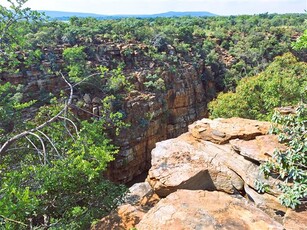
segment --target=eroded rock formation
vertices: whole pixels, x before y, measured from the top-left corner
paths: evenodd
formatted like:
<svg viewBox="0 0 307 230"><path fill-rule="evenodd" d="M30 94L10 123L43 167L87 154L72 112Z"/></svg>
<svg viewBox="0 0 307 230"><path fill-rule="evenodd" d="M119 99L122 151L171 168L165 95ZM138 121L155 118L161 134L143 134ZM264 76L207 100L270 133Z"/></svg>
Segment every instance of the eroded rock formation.
<svg viewBox="0 0 307 230"><path fill-rule="evenodd" d="M256 179L265 180L259 172L260 163L268 160L272 155L275 148L283 149L287 148L280 144L275 135L267 135L270 128L270 123L238 118L218 119L214 120L202 119L189 126L189 131L176 138L157 143L152 152L152 165L145 183L150 194L156 194L161 200L154 207L140 215L136 212L130 215L138 215L138 221L133 222L137 229L250 229L304 229L307 223L306 206L302 205L298 210L291 210L284 207L279 203L277 197L279 192L275 187L268 193L260 194L256 191L255 184ZM111 216L121 216L121 210L126 204L109 216L103 219L101 223L108 221L108 226L115 227L117 222L110 221ZM129 202L135 210L139 210L140 204ZM277 179L269 178L270 185L274 179L276 184ZM140 188L146 186L139 183ZM120 220L125 222L126 217ZM143 196L139 196L141 201Z"/></svg>
<svg viewBox="0 0 307 230"><path fill-rule="evenodd" d="M206 116L207 112L207 104L215 94L215 88L214 73L207 67L201 59L192 62L176 53L172 47L168 46L164 52L171 56L176 56L179 61L170 65L169 61L162 62L151 57L148 51L148 46L140 43L117 43L98 37L90 44L86 44L87 66L95 71L98 66L105 66L111 69L116 68L121 63L126 64L123 73L134 88L129 93L123 92L115 92L121 95L121 102L117 101L115 112L120 111L126 116L125 121L130 124L130 128L125 131L119 136L112 137L116 145L120 147L120 153L116 156L116 160L109 166L108 177L114 181L124 183L129 182L138 175L149 169L151 158L150 153L157 142L170 138L176 137L186 131L189 124ZM48 93L56 95L67 86L64 82L52 72L61 70L65 75L66 68L63 58L63 50L72 47L68 44L60 44L55 47L43 48L42 68L32 66L26 71L15 74L9 73L2 75L13 84L21 84L25 86L24 100L35 99L42 103L49 98ZM75 91L73 112L82 119L98 118L103 108L100 103L102 99L109 95L103 92L107 79L100 83L101 90L94 89L83 92ZM151 75L156 75L164 81L165 89L159 91L149 90L145 87L146 77ZM34 112L29 114L33 116Z"/></svg>
<svg viewBox="0 0 307 230"><path fill-rule="evenodd" d="M166 83L167 90L163 93L155 94L148 94L140 93L139 95L127 98L123 106L124 111L127 115L126 121L131 124L132 127L123 132L120 136L116 138L116 143L121 147L121 151L116 157L116 161L110 165L109 175L114 181L126 182L131 180L137 175L149 169L150 168L151 152L157 142L180 135L188 130L188 125L196 120L205 117L207 112L206 105L208 100L206 90L199 76L201 70L197 70L191 66L175 74L164 71L163 78Z"/></svg>

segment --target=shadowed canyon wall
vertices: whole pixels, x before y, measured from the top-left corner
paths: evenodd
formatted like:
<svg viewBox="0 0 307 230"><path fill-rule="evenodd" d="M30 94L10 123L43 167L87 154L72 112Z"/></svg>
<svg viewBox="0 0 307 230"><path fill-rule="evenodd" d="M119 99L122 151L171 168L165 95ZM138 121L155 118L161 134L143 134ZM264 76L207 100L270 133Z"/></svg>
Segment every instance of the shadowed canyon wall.
<svg viewBox="0 0 307 230"><path fill-rule="evenodd" d="M150 168L150 154L156 143L166 139L175 137L187 131L188 125L197 120L206 116L207 112L206 106L208 101L212 99L215 93L214 73L210 69L205 67L201 58L198 63L186 61L170 45L165 51L165 55L180 57L175 65L155 60L148 55L148 47L142 44L118 44L108 41L101 40L86 46L85 50L87 54L87 65L93 69L99 66L105 66L112 70L120 63L125 63L123 73L133 85L133 90L122 95L122 100L115 110L123 111L125 115L125 121L131 126L122 131L119 136L113 136L115 144L120 146L120 151L115 160L109 167L107 175L113 181L125 183L130 181L137 176ZM32 65L28 72L21 69L20 73L3 75L5 79L15 84L23 84L25 89L24 100L34 98L43 104L50 91L56 96L62 90L67 88L61 78L54 75L50 70L65 70L65 65L62 54L64 49L70 46L64 44L56 47L43 49L44 56L40 68ZM74 100L76 106L80 100L83 105L80 109L73 109L74 113L83 119L87 119L101 110L100 102L106 95L96 90L75 91ZM156 74L164 81L165 89L158 91L150 91L144 85L147 75Z"/></svg>

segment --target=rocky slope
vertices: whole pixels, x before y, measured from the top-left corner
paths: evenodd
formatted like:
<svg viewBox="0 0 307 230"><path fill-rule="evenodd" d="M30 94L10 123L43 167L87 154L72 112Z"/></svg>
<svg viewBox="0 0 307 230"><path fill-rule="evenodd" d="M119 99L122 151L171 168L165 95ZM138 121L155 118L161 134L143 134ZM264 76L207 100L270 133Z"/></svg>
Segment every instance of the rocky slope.
<svg viewBox="0 0 307 230"><path fill-rule="evenodd" d="M255 189L255 183L256 179L265 180L259 173L259 164L271 157L275 148L286 148L278 143L276 135L266 135L270 127L270 123L237 118L230 119L218 119L214 120L204 119L196 122L189 126L189 132L178 137L157 143L155 148L152 152L152 166L145 182L133 186L126 203L111 214L100 221L93 229L116 229L128 229L135 226L138 230L159 229L268 229L305 229L307 221L307 215L306 206L302 205L298 210L290 210L280 205L277 199L278 189L272 189L270 193L258 194ZM134 197L133 203L130 197Z"/></svg>

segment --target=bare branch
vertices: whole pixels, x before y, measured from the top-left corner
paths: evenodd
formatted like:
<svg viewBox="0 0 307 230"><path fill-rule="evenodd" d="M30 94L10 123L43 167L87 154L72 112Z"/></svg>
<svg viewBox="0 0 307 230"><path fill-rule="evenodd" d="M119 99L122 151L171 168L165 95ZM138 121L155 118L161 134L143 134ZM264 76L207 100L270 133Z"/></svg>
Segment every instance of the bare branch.
<svg viewBox="0 0 307 230"><path fill-rule="evenodd" d="M28 227L28 225L22 222L11 219L4 216L0 214L0 217L4 219L6 221L12 222L23 226Z"/></svg>
<svg viewBox="0 0 307 230"><path fill-rule="evenodd" d="M73 87L66 79L62 73L60 73L66 84L69 86L70 90L70 94L67 102L64 107L58 114L51 118L47 121L40 125L30 130L22 132L22 133L16 135L8 140L1 146L0 151L0 156L5 154L6 151L15 141L41 129L53 122L57 120L66 110L71 104L73 95Z"/></svg>
<svg viewBox="0 0 307 230"><path fill-rule="evenodd" d="M40 157L44 155L42 154L40 149L32 142L30 138L26 136L25 138L27 139L37 152L38 153L40 162L42 163L42 158ZM11 149L6 150L8 151Z"/></svg>
<svg viewBox="0 0 307 230"><path fill-rule="evenodd" d="M61 154L59 153L56 147L52 141L46 134L39 130L36 131L39 132L41 134L49 141L53 148L56 152L59 157L62 158Z"/></svg>
<svg viewBox="0 0 307 230"><path fill-rule="evenodd" d="M66 117L60 116L59 117L59 118L69 121L73 126L75 130L78 137L79 137L79 134L78 129L75 123L70 119Z"/></svg>
<svg viewBox="0 0 307 230"><path fill-rule="evenodd" d="M44 164L45 166L47 162L46 150L44 142L42 138L38 135L32 132L27 133L31 135L32 135L39 139L39 140L41 143L43 150Z"/></svg>

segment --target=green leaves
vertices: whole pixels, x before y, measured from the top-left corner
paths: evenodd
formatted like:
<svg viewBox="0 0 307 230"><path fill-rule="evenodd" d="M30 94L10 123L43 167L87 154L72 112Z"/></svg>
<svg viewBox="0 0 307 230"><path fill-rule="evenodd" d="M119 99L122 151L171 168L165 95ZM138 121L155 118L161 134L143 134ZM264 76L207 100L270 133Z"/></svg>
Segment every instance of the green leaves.
<svg viewBox="0 0 307 230"><path fill-rule="evenodd" d="M79 47L66 48L63 52L63 57L67 64L67 70L69 71L68 74L71 80L75 82L81 81L85 76L87 72L86 69L86 54L83 50L85 48L81 46Z"/></svg>
<svg viewBox="0 0 307 230"><path fill-rule="evenodd" d="M283 115L276 113L273 116L273 121L276 122L274 128L274 133L279 134L279 140L288 145L288 149L285 151L275 150L273 158L269 161L261 165L260 169L267 177L273 174L277 174L280 181L278 187L282 193L279 198L281 204L294 209L296 207L300 204L302 199L306 198L307 194L307 145L306 141L307 137L306 132L307 108L306 104L300 104L297 109L297 114ZM258 190L263 192L263 188L261 182L257 181L256 185Z"/></svg>
<svg viewBox="0 0 307 230"><path fill-rule="evenodd" d="M144 81L144 87L145 85L146 89L154 92L165 92L166 88L164 80L156 74L152 74L154 75L148 75L145 77L146 81L145 83Z"/></svg>
<svg viewBox="0 0 307 230"><path fill-rule="evenodd" d="M64 134L61 122L54 123L42 130L55 142L60 155L55 151L50 144L46 143L46 148L48 152L47 157L49 163L45 165L40 163L39 156L40 152L31 149L27 149L23 152L16 152L18 158L15 159L14 165L7 165L8 161L1 161L1 171L0 196L6 198L0 199L0 214L27 223L29 218L33 220L37 226L54 223L56 227L65 229L69 228L78 229L82 229L89 228L91 221L96 218L100 218L114 208L121 199L126 190L124 186L120 185L116 185L108 181L103 177L103 173L110 161L114 160L114 156L118 151L105 134L104 126L106 121L103 119L90 121L83 121L77 124L80 128L78 134L71 131L69 135ZM44 215L50 218L51 223L42 223ZM10 159L16 156L13 152L5 157ZM39 146L40 142L34 139L32 141L34 145ZM39 116L44 116L44 113L39 113ZM5 226L9 226L6 222Z"/></svg>
<svg viewBox="0 0 307 230"><path fill-rule="evenodd" d="M292 44L292 48L294 48L296 50L300 50L307 49L307 30L305 30L303 35L298 38L296 42Z"/></svg>
<svg viewBox="0 0 307 230"><path fill-rule="evenodd" d="M281 106L294 105L307 97L306 92L306 88L307 86L303 76L306 76L307 72L307 67L306 63L297 61L295 57L292 54L288 53L280 57L277 57L268 67L265 71L256 76L247 78L240 80L236 89L236 92L222 93L214 101L209 103L209 108L212 117L228 117L237 116L245 118L265 120L270 120L273 114L273 109Z"/></svg>

